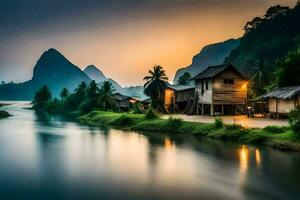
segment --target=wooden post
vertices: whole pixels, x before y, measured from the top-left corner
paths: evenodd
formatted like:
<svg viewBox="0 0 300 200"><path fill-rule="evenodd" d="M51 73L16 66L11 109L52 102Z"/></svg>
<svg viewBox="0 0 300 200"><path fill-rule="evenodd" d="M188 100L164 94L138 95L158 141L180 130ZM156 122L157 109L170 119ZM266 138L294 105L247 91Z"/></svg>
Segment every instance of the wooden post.
<svg viewBox="0 0 300 200"><path fill-rule="evenodd" d="M213 103L211 104L210 115L213 116L214 116L214 104Z"/></svg>
<svg viewBox="0 0 300 200"><path fill-rule="evenodd" d="M201 114L203 117L204 113L204 104L202 102L201 109Z"/></svg>
<svg viewBox="0 0 300 200"><path fill-rule="evenodd" d="M278 107L278 98L276 98L276 118L279 118Z"/></svg>
<svg viewBox="0 0 300 200"><path fill-rule="evenodd" d="M222 104L222 115L224 115L224 104Z"/></svg>

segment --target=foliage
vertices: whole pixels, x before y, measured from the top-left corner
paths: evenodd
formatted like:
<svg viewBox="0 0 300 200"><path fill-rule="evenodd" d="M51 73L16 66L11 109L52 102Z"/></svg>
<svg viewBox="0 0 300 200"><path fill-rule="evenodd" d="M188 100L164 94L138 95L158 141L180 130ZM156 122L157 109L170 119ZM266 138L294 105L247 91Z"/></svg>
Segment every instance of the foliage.
<svg viewBox="0 0 300 200"><path fill-rule="evenodd" d="M33 103L33 107L38 110L44 110L48 106L50 102L52 97L51 92L50 92L48 87L47 86L43 86L43 87L39 89L36 93L34 97Z"/></svg>
<svg viewBox="0 0 300 200"><path fill-rule="evenodd" d="M65 88L64 87L60 94L61 100L65 100L69 95L69 91Z"/></svg>
<svg viewBox="0 0 300 200"><path fill-rule="evenodd" d="M127 115L124 114L122 115L111 123L112 124L118 126L127 126L135 124L135 120Z"/></svg>
<svg viewBox="0 0 300 200"><path fill-rule="evenodd" d="M294 132L295 133L300 134L300 106L297 107L297 108L291 111L290 110L289 117L289 123L291 127Z"/></svg>
<svg viewBox="0 0 300 200"><path fill-rule="evenodd" d="M148 109L145 115L145 118L150 119L155 119L159 118L158 114L151 108L149 109Z"/></svg>
<svg viewBox="0 0 300 200"><path fill-rule="evenodd" d="M242 130L243 128L243 126L239 124L235 123L231 124L226 124L225 127L227 130L237 130L235 129Z"/></svg>
<svg viewBox="0 0 300 200"><path fill-rule="evenodd" d="M164 104L164 89L167 87L168 83L168 79L165 73L165 70L159 65L153 66L153 70L149 70L149 75L144 77L144 79L146 82L144 85L144 93L151 98L151 106L156 109L160 111L165 111Z"/></svg>
<svg viewBox="0 0 300 200"><path fill-rule="evenodd" d="M276 67L277 69L275 73L277 77L277 85L281 87L284 86L289 86L300 85L300 59L300 48L299 46L298 50L289 53L284 59L280 60L276 63Z"/></svg>
<svg viewBox="0 0 300 200"><path fill-rule="evenodd" d="M267 126L264 128L262 129L267 132L276 134L285 132L287 129L287 127L272 126Z"/></svg>
<svg viewBox="0 0 300 200"><path fill-rule="evenodd" d="M100 89L100 96L98 100L97 101L100 107L103 108L105 109L103 110L113 110L116 106L116 101L113 96L113 92L115 91L114 87L113 87L111 82L107 81L104 81Z"/></svg>
<svg viewBox="0 0 300 200"><path fill-rule="evenodd" d="M182 118L170 116L168 119L168 120L167 124L171 127L175 128L175 127L179 128L183 123L183 119Z"/></svg>
<svg viewBox="0 0 300 200"><path fill-rule="evenodd" d="M190 84L191 74L187 72L186 72L181 76L179 77L178 82L179 85L189 85Z"/></svg>
<svg viewBox="0 0 300 200"><path fill-rule="evenodd" d="M224 127L224 123L222 119L220 117L216 117L218 118L215 118L214 122L214 126L217 128L221 128Z"/></svg>
<svg viewBox="0 0 300 200"><path fill-rule="evenodd" d="M142 105L141 102L136 102L133 104L133 108L131 109L133 109L132 113L135 114L143 114L144 113L142 109Z"/></svg>
<svg viewBox="0 0 300 200"><path fill-rule="evenodd" d="M8 112L0 110L0 119L6 118L10 116L11 116Z"/></svg>

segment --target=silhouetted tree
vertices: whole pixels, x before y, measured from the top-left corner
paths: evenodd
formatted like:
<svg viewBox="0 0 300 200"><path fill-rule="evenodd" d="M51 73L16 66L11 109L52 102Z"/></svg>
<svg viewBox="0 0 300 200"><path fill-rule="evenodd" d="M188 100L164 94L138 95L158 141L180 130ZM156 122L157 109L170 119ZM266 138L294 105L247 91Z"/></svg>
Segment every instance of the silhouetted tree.
<svg viewBox="0 0 300 200"><path fill-rule="evenodd" d="M65 88L63 88L60 94L61 100L65 100L68 96L69 95L69 91Z"/></svg>
<svg viewBox="0 0 300 200"><path fill-rule="evenodd" d="M115 90L111 82L107 81L104 81L100 89L100 96L97 102L101 108L104 108L104 110L113 109L116 107L116 101L113 96L113 93Z"/></svg>
<svg viewBox="0 0 300 200"><path fill-rule="evenodd" d="M144 79L146 82L144 85L144 93L150 97L151 99L151 106L156 109L160 111L165 111L164 106L164 98L163 100L164 94L164 89L167 87L168 83L168 78L165 73L165 70L159 65L153 66L153 70L149 70L149 75L144 77Z"/></svg>
<svg viewBox="0 0 300 200"><path fill-rule="evenodd" d="M50 102L52 97L51 92L50 92L48 87L47 86L43 86L43 87L39 89L36 93L34 97L33 104L34 109L41 110L46 109Z"/></svg>
<svg viewBox="0 0 300 200"><path fill-rule="evenodd" d="M178 82L179 85L189 85L190 84L191 74L187 72L186 72L181 76L179 77Z"/></svg>

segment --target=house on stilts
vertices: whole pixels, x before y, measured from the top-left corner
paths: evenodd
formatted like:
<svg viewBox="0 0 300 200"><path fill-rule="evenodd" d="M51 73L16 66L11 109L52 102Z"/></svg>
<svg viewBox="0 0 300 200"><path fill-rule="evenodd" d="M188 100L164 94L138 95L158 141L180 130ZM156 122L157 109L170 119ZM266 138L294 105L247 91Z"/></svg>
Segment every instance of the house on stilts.
<svg viewBox="0 0 300 200"><path fill-rule="evenodd" d="M192 79L195 83L195 89L193 95L189 100L185 109L184 113L189 114L213 115L232 115L240 113L245 113L246 109L247 101L247 84L248 82L244 75L236 69L233 65L229 64L214 66L209 66L202 72L197 75Z"/></svg>

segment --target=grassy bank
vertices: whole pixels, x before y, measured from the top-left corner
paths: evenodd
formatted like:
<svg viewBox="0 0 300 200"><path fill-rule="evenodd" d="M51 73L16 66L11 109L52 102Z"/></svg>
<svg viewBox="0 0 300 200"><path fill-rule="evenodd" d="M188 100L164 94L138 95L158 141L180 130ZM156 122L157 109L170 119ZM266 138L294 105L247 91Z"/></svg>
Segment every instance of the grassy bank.
<svg viewBox="0 0 300 200"><path fill-rule="evenodd" d="M132 114L116 113L100 111L95 111L78 118L82 123L93 126L100 126L107 125L115 128L136 131L163 133L186 134L197 136L213 138L225 140L235 141L243 143L252 143L265 145L284 150L300 151L300 137L297 137L288 127L280 127L270 126L263 129L251 128L253 129L247 129L237 124L225 124L219 123L211 124L192 122L186 122L176 118L162 119L157 118L155 119L148 119L142 114Z"/></svg>
<svg viewBox="0 0 300 200"><path fill-rule="evenodd" d="M0 119L6 118L10 116L11 116L8 112L4 111L0 111Z"/></svg>

